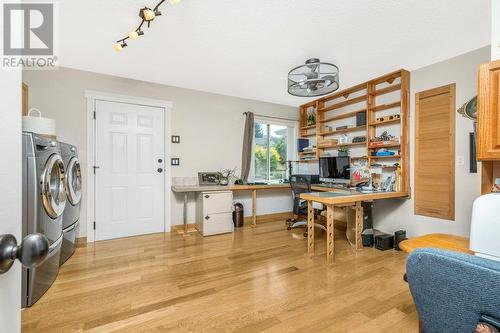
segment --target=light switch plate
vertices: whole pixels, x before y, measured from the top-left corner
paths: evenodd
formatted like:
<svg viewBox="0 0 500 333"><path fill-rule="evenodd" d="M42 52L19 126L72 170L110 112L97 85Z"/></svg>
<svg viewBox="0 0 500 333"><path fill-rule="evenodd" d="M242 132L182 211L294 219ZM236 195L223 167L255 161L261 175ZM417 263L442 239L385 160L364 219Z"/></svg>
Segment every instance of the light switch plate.
<svg viewBox="0 0 500 333"><path fill-rule="evenodd" d="M174 166L179 166L180 164L180 159L178 158L171 158L171 165Z"/></svg>
<svg viewBox="0 0 500 333"><path fill-rule="evenodd" d="M464 156L459 155L458 157L457 155L456 161L456 165L459 166L464 166L465 164L465 160Z"/></svg>
<svg viewBox="0 0 500 333"><path fill-rule="evenodd" d="M176 135L172 135L171 138L171 142L174 143L180 143L180 136Z"/></svg>

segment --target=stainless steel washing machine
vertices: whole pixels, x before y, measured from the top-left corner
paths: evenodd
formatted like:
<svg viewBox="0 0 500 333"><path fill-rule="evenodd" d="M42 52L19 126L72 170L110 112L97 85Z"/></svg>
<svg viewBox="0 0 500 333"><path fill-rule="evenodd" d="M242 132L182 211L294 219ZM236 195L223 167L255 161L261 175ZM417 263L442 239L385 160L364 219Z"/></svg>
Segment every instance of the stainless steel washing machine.
<svg viewBox="0 0 500 333"><path fill-rule="evenodd" d="M76 249L76 243L79 227L80 207L82 184L81 170L76 147L66 143L60 142L61 151L61 155L65 168L65 180L64 182L67 200L63 215L63 238L60 263L61 265L69 259Z"/></svg>
<svg viewBox="0 0 500 333"><path fill-rule="evenodd" d="M62 216L66 203L64 184L65 171L58 143L49 137L31 133L23 133L23 236L34 233L42 233L48 238L50 246L47 258L41 266L31 269L23 268L22 277L22 307L28 307L34 304L50 287L58 275L62 240Z"/></svg>

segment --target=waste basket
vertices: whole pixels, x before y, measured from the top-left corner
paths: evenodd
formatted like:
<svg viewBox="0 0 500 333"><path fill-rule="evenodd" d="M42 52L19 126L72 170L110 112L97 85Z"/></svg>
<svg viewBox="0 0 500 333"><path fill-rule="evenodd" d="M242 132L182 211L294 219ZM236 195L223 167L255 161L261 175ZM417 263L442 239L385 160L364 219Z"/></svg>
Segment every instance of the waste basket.
<svg viewBox="0 0 500 333"><path fill-rule="evenodd" d="M233 215L233 222L235 227L238 228L243 227L244 223L244 208L242 204L240 203L236 203L234 204Z"/></svg>

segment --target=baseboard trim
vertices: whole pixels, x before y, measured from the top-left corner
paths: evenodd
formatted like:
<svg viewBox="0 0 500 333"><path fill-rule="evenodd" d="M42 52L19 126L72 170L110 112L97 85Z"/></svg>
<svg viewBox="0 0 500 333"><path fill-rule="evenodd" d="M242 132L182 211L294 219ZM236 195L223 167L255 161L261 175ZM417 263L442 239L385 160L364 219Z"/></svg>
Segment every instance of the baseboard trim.
<svg viewBox="0 0 500 333"><path fill-rule="evenodd" d="M76 239L76 244L77 248L84 247L88 246L87 245L87 237L80 237Z"/></svg>
<svg viewBox="0 0 500 333"><path fill-rule="evenodd" d="M263 223L272 222L278 220L285 220L290 218L294 216L292 212L282 212L280 213L276 213L260 215L257 216L257 223ZM184 227L183 225L173 225L175 226L171 226L171 232L175 232L182 231ZM245 225L250 225L252 221L252 216L244 217L244 221ZM188 226L188 230L196 229L195 228L196 224L194 223L189 223Z"/></svg>
<svg viewBox="0 0 500 333"><path fill-rule="evenodd" d="M281 212L279 213L265 214L256 216L257 224L262 223L273 222L277 220L285 220L293 217L293 213L291 212ZM244 218L244 223L249 225L252 221L252 216L248 216Z"/></svg>
<svg viewBox="0 0 500 333"><path fill-rule="evenodd" d="M180 224L182 225L177 225L171 226L170 232L176 232L183 231L184 227L184 225ZM188 226L188 230L192 230L196 228L196 224L194 223L188 223L187 228Z"/></svg>

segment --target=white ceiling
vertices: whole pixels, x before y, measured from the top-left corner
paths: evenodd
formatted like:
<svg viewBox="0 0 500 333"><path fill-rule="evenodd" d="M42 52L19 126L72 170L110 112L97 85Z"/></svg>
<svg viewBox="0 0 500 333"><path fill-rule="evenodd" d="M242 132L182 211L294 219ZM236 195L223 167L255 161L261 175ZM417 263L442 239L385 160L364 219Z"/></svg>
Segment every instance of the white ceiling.
<svg viewBox="0 0 500 333"><path fill-rule="evenodd" d="M205 91L296 106L308 100L287 95L286 88L288 71L311 57L319 57L322 61L336 63L340 68L341 89L399 68L414 69L488 45L491 41L490 0L241 0L184 0L173 8L167 2L163 8L163 16L157 18L143 37L130 43L128 47L118 54L112 47L114 41L124 36L139 23L138 11L144 4L153 8L157 1L145 0L59 0L60 21L59 32L60 61L63 66Z"/></svg>

